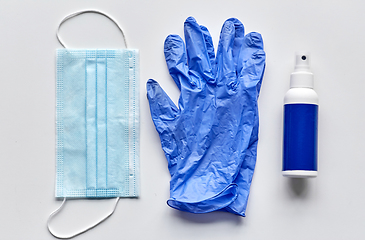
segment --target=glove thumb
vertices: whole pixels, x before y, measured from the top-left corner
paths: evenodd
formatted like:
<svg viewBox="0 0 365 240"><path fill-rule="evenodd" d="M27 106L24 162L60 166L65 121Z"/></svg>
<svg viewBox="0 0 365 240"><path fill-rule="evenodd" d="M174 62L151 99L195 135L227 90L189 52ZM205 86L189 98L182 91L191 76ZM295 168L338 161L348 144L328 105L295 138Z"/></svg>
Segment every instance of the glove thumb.
<svg viewBox="0 0 365 240"><path fill-rule="evenodd" d="M166 130L170 124L175 120L179 113L178 109L174 103L155 80L149 79L147 82L147 97L149 101L151 115L157 131L160 134Z"/></svg>

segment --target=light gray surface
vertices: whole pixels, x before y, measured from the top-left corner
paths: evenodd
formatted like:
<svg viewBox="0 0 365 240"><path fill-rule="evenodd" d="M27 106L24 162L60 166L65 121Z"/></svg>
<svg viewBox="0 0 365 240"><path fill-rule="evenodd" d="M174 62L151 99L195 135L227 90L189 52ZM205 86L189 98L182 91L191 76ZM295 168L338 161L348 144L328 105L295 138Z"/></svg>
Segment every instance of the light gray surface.
<svg viewBox="0 0 365 240"><path fill-rule="evenodd" d="M141 79L141 197L137 199L121 199L114 215L98 227L76 238L83 239L241 239L365 239L364 176L365 160L364 88L365 18L363 1L292 1L288 0L270 1L192 1L111 1L42 1L0 0L0 156L1 204L0 227L2 239L53 239L46 229L46 221L50 213L61 204L54 197L55 165L55 49L60 47L55 35L58 24L67 14L83 9L98 9L111 15L123 27L130 47L140 49ZM189 16L193 16L210 30L216 47L223 20L235 16L245 24L246 32L257 31L263 35L267 57L267 65L259 103L260 115L260 137L257 163L247 210L247 218L242 218L229 213L215 213L196 215L176 211L165 205L169 195L169 174L158 136L151 121L146 94L145 84L148 78L156 79L176 103L179 95L178 89L168 74L163 55L163 41L169 33L183 34L183 22ZM281 176L282 111L283 97L289 86L289 76L294 67L294 52L302 49L312 52L312 69L315 75L315 88L320 98L319 143L319 175L317 179L301 180L290 180ZM102 16L89 14L67 21L61 30L62 37L68 47L85 47L112 48L123 47L121 35L112 23ZM67 202L64 210L52 222L55 230L61 232L72 232L94 222L112 208L114 200L76 200Z"/></svg>

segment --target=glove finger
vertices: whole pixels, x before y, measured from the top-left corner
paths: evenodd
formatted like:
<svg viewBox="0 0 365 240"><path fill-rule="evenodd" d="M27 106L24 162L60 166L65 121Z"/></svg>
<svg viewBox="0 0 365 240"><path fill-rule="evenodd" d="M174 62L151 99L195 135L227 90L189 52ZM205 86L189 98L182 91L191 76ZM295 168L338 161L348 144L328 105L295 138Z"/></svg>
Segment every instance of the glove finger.
<svg viewBox="0 0 365 240"><path fill-rule="evenodd" d="M252 54L258 50L263 50L263 42L261 34L255 32L251 32L244 37L244 39L243 43L241 47L242 48L240 52L238 61L237 70L238 73L241 73L242 71L243 66L246 61L251 58Z"/></svg>
<svg viewBox="0 0 365 240"><path fill-rule="evenodd" d="M214 47L213 43L212 38L208 30L205 26L201 25L200 26L201 30L203 34L205 42L208 55L211 65L212 69L214 69L215 61L215 56Z"/></svg>
<svg viewBox="0 0 365 240"><path fill-rule="evenodd" d="M185 45L183 41L180 36L176 35L169 35L166 39L164 45L164 52L167 65L170 74L181 92L181 85L186 85L186 84L190 85L190 78L188 73L189 69L188 69L186 53Z"/></svg>
<svg viewBox="0 0 365 240"><path fill-rule="evenodd" d="M147 82L147 95L149 102L151 114L154 123L157 131L160 134L165 131L174 120L175 120L179 113L179 111L175 104L155 80L149 79Z"/></svg>
<svg viewBox="0 0 365 240"><path fill-rule="evenodd" d="M216 62L216 78L218 82L218 86L223 86L228 83L235 82L236 80L236 74L235 65L233 59L233 48L235 36L235 30L233 21L226 21L223 25L220 36L218 47Z"/></svg>
<svg viewBox="0 0 365 240"><path fill-rule="evenodd" d="M201 80L204 80L208 82L214 82L211 65L206 46L204 35L200 27L196 21L192 16L186 19L184 26L184 30L188 61L189 69L189 74L191 78L196 84L198 87L201 83Z"/></svg>
<svg viewBox="0 0 365 240"><path fill-rule="evenodd" d="M261 83L262 81L265 68L265 62L266 56L264 51L260 49L252 53L252 54L248 60L243 63L243 65L242 69L240 73L240 79L242 79L245 88L248 89L254 87L256 88L256 98L257 98L260 91Z"/></svg>
<svg viewBox="0 0 365 240"><path fill-rule="evenodd" d="M235 66L237 70L237 65L240 53L244 40L244 26L238 19L234 18L231 18L226 21L231 21L234 25L235 29L235 33L233 45L232 54L233 61L235 65Z"/></svg>

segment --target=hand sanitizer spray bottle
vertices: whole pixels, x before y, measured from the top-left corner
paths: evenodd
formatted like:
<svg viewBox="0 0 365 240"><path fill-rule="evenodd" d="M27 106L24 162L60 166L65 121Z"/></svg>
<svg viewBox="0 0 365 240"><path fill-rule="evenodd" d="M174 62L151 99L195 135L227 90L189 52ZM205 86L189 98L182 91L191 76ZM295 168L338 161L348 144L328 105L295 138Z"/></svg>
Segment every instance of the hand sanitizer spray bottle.
<svg viewBox="0 0 365 240"><path fill-rule="evenodd" d="M318 125L318 95L313 89L313 73L311 72L309 63L310 57L308 52L298 52L296 55L296 62L295 69L290 78L290 89L286 94L284 100L284 125L283 148L283 159L282 174L287 177L302 178L313 177L317 177L317 147Z"/></svg>

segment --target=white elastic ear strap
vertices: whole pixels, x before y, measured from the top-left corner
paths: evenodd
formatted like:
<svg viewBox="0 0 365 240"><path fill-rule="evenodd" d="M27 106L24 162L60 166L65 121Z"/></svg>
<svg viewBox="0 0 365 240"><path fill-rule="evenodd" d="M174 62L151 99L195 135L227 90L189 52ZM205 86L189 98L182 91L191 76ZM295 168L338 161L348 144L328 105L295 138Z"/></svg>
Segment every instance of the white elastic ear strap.
<svg viewBox="0 0 365 240"><path fill-rule="evenodd" d="M100 11L96 10L83 10L71 14L65 17L60 23L58 27L56 35L58 40L63 47L66 48L65 45L61 39L59 35L59 31L62 24L66 21L76 16L87 13L94 13L102 15L106 17L112 21L118 28L121 32L124 40L125 47L128 48L126 39L124 33L122 29L114 19L106 14Z"/></svg>
<svg viewBox="0 0 365 240"><path fill-rule="evenodd" d="M82 234L95 227L106 220L108 218L113 214L117 206L119 199L119 197L117 197L116 200L113 210L107 215L96 223L85 229L75 233L68 235L60 235L54 232L50 227L50 223L53 217L59 213L63 207L66 201L66 198L64 198L62 203L59 208L58 208L50 214L49 219L48 217L47 223L48 231L55 237L61 239L69 239Z"/></svg>

